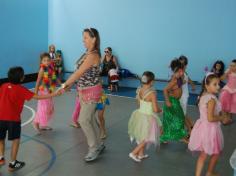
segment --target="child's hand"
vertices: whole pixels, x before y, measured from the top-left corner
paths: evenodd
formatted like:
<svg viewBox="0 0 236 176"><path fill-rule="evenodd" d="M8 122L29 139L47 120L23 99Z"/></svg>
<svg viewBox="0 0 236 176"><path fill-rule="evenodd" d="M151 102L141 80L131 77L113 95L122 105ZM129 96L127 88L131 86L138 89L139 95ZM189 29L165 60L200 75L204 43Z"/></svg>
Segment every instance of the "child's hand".
<svg viewBox="0 0 236 176"><path fill-rule="evenodd" d="M196 89L196 87L193 83L192 87L192 91L195 91Z"/></svg>
<svg viewBox="0 0 236 176"><path fill-rule="evenodd" d="M171 107L173 105L169 102L171 101L166 101L166 105L167 107Z"/></svg>
<svg viewBox="0 0 236 176"><path fill-rule="evenodd" d="M161 136L163 133L163 128L161 126L160 131Z"/></svg>

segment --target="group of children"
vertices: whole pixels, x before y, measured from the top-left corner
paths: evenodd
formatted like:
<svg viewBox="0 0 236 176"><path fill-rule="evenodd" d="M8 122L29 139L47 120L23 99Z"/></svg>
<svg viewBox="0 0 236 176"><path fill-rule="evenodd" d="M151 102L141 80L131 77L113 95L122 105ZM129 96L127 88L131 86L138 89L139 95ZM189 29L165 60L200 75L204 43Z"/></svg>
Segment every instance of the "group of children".
<svg viewBox="0 0 236 176"><path fill-rule="evenodd" d="M155 75L149 71L144 72L141 79L141 85L137 90L137 100L139 105L139 109L133 112L129 121L128 128L128 133L131 140L137 142L137 146L128 156L138 163L149 156L145 152L145 148L153 144L158 145L161 143L167 143L171 141L181 141L188 144L190 151L198 151L201 153L197 162L196 172L196 176L200 176L206 159L208 155L212 156L208 167L207 176L214 176L214 169L220 153L223 148L223 137L220 126L220 122L226 124L230 122L232 117L231 113L236 113L236 60L232 61L229 68L222 74L223 67L219 61L214 65L213 72L206 75L202 83L202 91L199 97L198 105L200 113L200 119L193 125L192 119L187 116L187 104L189 95L188 84L191 84L193 91L196 87L189 77L186 71L188 60L184 55L171 62L170 67L173 73L171 79L164 90L165 103L162 110L158 105L156 98L157 94L153 87L155 79ZM38 99L37 111L34 119L33 126L39 133L43 130L53 130L48 124L53 116L54 108L52 97L60 95L62 91L55 91L56 85L61 83L57 78L58 72L60 64L55 65L54 58L55 47L50 45L50 52L42 54L40 58L40 67L34 93L20 85L24 78L24 70L20 67L11 68L8 73L9 83L3 84L0 89L0 167L6 163L4 158L6 133L8 132L8 139L13 141L11 155L11 161L9 164L9 171L14 171L23 167L25 163L17 160L16 156L20 144L21 122L20 118L23 106L25 100ZM97 104L98 117L101 131L101 139L106 138L105 122L104 117L105 106L110 103L104 91L100 100ZM77 94L76 98L74 111L72 115L72 122L71 126L79 128L78 120L80 109L80 98ZM221 106L216 95L219 91L219 83L223 87L219 97ZM225 86L221 81L226 79L229 80ZM158 113L163 113L163 118L160 119Z"/></svg>
<svg viewBox="0 0 236 176"><path fill-rule="evenodd" d="M189 95L188 86L189 82L195 91L195 86L186 72L188 61L185 56L182 56L177 59L172 60L170 67L173 73L170 81L164 89L165 102L162 111L159 107L156 100L156 92L153 88L155 75L149 71L144 72L141 79L141 85L137 90L137 100L140 107L132 113L128 126L128 131L131 141L136 141L137 145L129 155L130 158L137 162L140 162L149 156L144 152L146 147L147 147L151 144L167 143L171 141L181 141L187 144L190 151L200 153L196 166L195 176L201 176L205 161L208 155L210 156L210 160L206 175L209 176L215 176L219 175L215 171L215 166L218 160L220 154L223 149L223 135L220 127L221 123L226 124L230 123L232 120L232 113L235 113L236 105L236 60L233 59L228 69L223 74L219 74L221 71L223 66L216 65L222 62L217 61L212 70L214 72L209 72L204 78L202 84L202 90L199 96L198 103L200 113L200 117L194 125L192 121L187 115L187 104ZM220 89L224 79L228 79L227 84ZM163 112L163 117L161 121L158 115L157 114ZM186 125L188 131L184 130ZM218 99L218 93L220 93L219 100Z"/></svg>

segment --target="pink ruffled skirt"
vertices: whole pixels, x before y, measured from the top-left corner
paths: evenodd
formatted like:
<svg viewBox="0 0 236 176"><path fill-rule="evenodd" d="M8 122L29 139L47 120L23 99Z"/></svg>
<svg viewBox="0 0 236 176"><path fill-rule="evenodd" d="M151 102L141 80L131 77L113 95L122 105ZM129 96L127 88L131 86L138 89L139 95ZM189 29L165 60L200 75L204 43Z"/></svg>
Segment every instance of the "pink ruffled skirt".
<svg viewBox="0 0 236 176"><path fill-rule="evenodd" d="M34 119L34 123L38 123L41 127L45 127L48 126L49 122L52 118L54 113L54 103L52 98L50 98L48 99L38 100L37 109L37 111ZM46 95L50 93L47 91L39 91L39 95Z"/></svg>
<svg viewBox="0 0 236 176"><path fill-rule="evenodd" d="M225 112L232 113L236 113L236 93L230 93L228 90L224 89L223 89L220 95L220 100L222 107L222 111Z"/></svg>
<svg viewBox="0 0 236 176"><path fill-rule="evenodd" d="M193 129L191 133L190 140L188 146L189 150L195 152L203 152L209 155L218 154L223 150L224 144L224 140L221 128L219 122L210 122L199 119L195 124Z"/></svg>

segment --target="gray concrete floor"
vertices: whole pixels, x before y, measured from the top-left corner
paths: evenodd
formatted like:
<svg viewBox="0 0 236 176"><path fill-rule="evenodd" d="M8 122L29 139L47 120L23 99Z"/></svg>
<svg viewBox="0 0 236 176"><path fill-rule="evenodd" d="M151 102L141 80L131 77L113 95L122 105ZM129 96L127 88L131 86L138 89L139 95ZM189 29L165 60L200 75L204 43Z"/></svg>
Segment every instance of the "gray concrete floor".
<svg viewBox="0 0 236 176"><path fill-rule="evenodd" d="M161 145L159 151L152 146L147 152L151 157L141 163L136 163L128 158L128 154L134 146L130 142L127 133L127 126L130 115L135 108L136 110L136 104L134 99L121 97L110 97L111 105L107 108L105 116L108 133L108 137L106 141L107 148L97 161L90 163L84 163L83 158L87 151L87 146L85 138L81 129L76 129L69 127L70 120L74 105L75 93L72 91L61 97L55 98L56 113L52 123L53 131L48 131L39 136L34 131L31 124L24 126L22 130L22 134L21 145L18 159L26 162L26 167L16 173L9 173L6 166L0 168L0 176L79 176L142 176L146 175L151 176L193 176L197 157L188 151L187 146L182 143L178 143L174 142L167 145ZM233 176L233 171L229 164L229 159L236 146L235 133L236 135L236 122L232 125L228 126L222 126L225 139L225 146L224 151L216 168L222 176ZM199 117L197 107L190 106L187 113L195 120ZM32 114L26 107L23 112L23 121L27 121ZM32 101L25 104L36 110L36 101ZM10 143L7 143L6 159L9 160L10 148Z"/></svg>

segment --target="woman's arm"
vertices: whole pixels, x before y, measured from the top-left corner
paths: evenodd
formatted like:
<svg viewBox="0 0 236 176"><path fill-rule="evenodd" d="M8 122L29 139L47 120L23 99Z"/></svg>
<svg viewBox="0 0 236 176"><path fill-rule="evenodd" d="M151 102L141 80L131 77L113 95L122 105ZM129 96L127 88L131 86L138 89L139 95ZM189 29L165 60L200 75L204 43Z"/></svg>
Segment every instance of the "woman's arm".
<svg viewBox="0 0 236 176"><path fill-rule="evenodd" d="M115 65L117 70L119 69L119 65L116 57L114 55L113 57L113 61Z"/></svg>
<svg viewBox="0 0 236 176"><path fill-rule="evenodd" d="M38 94L38 91L40 83L43 77L43 71L44 73L43 68L40 68L36 82L35 89L35 94Z"/></svg>
<svg viewBox="0 0 236 176"><path fill-rule="evenodd" d="M79 68L79 69L74 72L67 80L64 84L64 88L65 88L71 85L77 80L89 69L95 64L99 64L99 56L96 54L91 54L87 56L82 64Z"/></svg>
<svg viewBox="0 0 236 176"><path fill-rule="evenodd" d="M225 117L223 116L215 115L215 111L216 101L213 99L212 99L208 102L207 107L207 117L209 122L212 122L223 121Z"/></svg>

